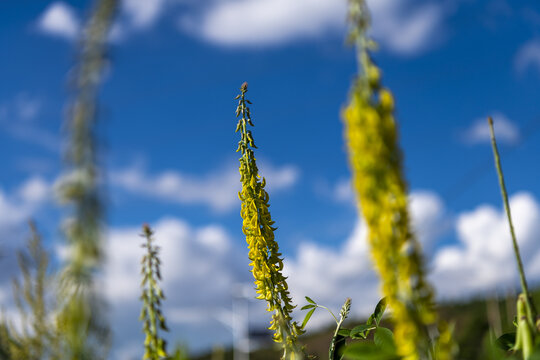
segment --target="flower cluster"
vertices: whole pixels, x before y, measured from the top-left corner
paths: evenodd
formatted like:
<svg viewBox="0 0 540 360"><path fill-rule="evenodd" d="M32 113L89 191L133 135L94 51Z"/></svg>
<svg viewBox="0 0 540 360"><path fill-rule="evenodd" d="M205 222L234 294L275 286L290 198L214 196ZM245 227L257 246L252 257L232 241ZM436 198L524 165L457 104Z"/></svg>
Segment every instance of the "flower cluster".
<svg viewBox="0 0 540 360"><path fill-rule="evenodd" d="M430 331L437 326L437 315L433 308L433 290L426 280L420 246L411 230L407 198L407 189L402 170L402 155L398 145L398 134L394 117L394 100L390 91L381 86L381 73L370 57L369 51L375 45L365 34L369 24L369 18L364 0L350 0L350 15L353 26L351 37L357 44L360 73L352 90L349 103L343 112L345 131L353 174L353 180L362 213L369 227L369 242L374 263L382 281L383 292L392 310L395 324L395 338L399 354L408 360L425 359L435 356L439 359L449 359L452 346L446 325L439 326L439 330L444 332L439 338L439 342L434 346L430 338Z"/></svg>
<svg viewBox="0 0 540 360"><path fill-rule="evenodd" d="M243 219L243 229L248 245L251 270L255 279L257 298L267 300L267 310L273 313L270 329L275 331L274 340L283 344L284 350L283 359L297 359L302 357L302 352L297 343L297 337L302 331L296 323L292 321L291 313L294 307L291 300L286 279L282 274L283 264L278 244L275 240L274 235L275 227L269 211L269 197L265 189L265 179L260 177L256 163L253 148L256 148L252 133L246 126L253 125L248 104L252 103L244 97L247 90L247 82L241 86L241 94L237 96L239 103L235 114L240 118L237 125L236 132L240 132L241 136L237 151L241 153L239 172L241 176L242 190L238 193L241 201L241 215Z"/></svg>

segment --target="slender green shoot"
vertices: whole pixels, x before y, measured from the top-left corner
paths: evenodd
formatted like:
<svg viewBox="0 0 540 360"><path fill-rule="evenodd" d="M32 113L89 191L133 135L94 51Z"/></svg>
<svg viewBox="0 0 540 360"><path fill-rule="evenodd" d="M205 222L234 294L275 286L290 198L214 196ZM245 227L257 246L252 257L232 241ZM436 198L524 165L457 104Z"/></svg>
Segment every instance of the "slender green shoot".
<svg viewBox="0 0 540 360"><path fill-rule="evenodd" d="M338 334L342 326L343 322L348 316L350 312L351 304L351 299L347 298L340 311L340 318L338 322L330 344L329 351L329 360L340 360L340 350L344 347L346 338L345 336Z"/></svg>
<svg viewBox="0 0 540 360"><path fill-rule="evenodd" d="M523 265L520 254L519 247L517 242L512 219L511 212L500 159L494 131L494 126L492 117L488 117L488 122L490 129L491 140L496 168L498 176L501 193L507 218L509 225L513 248L518 268L518 269L522 291L525 296L528 309L527 316L529 322L533 327L534 325L537 313L531 298L526 279Z"/></svg>

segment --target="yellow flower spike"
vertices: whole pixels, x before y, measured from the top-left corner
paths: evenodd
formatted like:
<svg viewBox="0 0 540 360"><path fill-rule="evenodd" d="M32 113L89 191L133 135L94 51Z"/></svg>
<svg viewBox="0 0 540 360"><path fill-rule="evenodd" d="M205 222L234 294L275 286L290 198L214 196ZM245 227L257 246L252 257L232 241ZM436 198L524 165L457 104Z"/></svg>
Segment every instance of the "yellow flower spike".
<svg viewBox="0 0 540 360"><path fill-rule="evenodd" d="M283 263L278 245L274 238L274 224L268 211L269 203L269 196L265 190L266 180L259 175L253 150L255 148L253 134L247 129L248 125L253 126L251 119L249 107L250 101L244 98L247 91L247 82L241 86L241 94L236 98L240 100L237 110L237 117L241 117L236 128L241 135L237 151L241 153L239 170L242 189L238 195L241 202L241 216L243 220L243 232L246 236L254 281L257 295L256 299L264 299L267 303L267 311L274 312L269 329L274 330L274 340L281 343L283 348L283 360L302 360L304 355L300 347L297 343L297 338L301 331L296 322L292 322L291 314L294 307L291 303L286 278L282 275Z"/></svg>
<svg viewBox="0 0 540 360"><path fill-rule="evenodd" d="M365 35L370 24L365 0L350 0L351 35L357 46L360 73L353 86L348 104L343 112L345 132L354 184L360 207L369 229L368 239L374 264L382 283L382 289L393 312L395 341L398 353L406 360L443 359L448 360L452 358L452 342L446 325L440 322L432 305L434 294L426 279L420 246L412 232L407 205L407 189L402 170L402 155L398 145L398 135L393 114L394 98L389 90L382 88L380 71L371 59L369 51L373 42ZM435 342L428 335L438 328L440 336Z"/></svg>

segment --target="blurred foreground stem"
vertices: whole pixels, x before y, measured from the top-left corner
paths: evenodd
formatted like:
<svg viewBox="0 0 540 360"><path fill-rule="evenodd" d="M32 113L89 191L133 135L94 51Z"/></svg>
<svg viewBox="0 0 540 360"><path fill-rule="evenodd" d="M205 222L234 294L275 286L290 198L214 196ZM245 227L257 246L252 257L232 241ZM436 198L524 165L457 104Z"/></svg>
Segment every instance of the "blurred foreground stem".
<svg viewBox="0 0 540 360"><path fill-rule="evenodd" d="M65 153L68 171L62 178L59 189L60 199L71 207L72 215L65 224L65 231L68 242L68 252L67 261L62 276L59 297L60 313L58 317L58 325L65 348L62 359L81 360L94 360L107 358L110 330L103 314L103 300L95 283L95 275L99 270L103 261L102 219L103 220L97 160L97 147L95 137L97 113L97 96L106 62L106 45L110 29L118 4L118 0L101 0L96 2L94 9L83 31L79 54L79 64L75 67L74 90L74 98L69 110L67 124L68 132L68 144Z"/></svg>

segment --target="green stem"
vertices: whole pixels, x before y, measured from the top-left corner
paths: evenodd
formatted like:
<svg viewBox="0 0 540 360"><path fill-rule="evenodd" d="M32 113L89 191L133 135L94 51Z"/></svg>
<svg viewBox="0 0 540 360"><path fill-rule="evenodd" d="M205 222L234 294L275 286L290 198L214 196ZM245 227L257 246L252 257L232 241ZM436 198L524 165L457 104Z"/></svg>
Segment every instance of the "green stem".
<svg viewBox="0 0 540 360"><path fill-rule="evenodd" d="M531 311L527 311L528 319L530 324L534 325L534 320L536 317L536 310L530 296L526 280L523 264L521 258L517 241L511 216L511 212L508 199L502 168L499 154L496 142L493 123L493 119L488 116L488 121L490 129L491 140L500 187L504 205L510 229L514 253L516 258L522 291L525 295L527 307Z"/></svg>
<svg viewBox="0 0 540 360"><path fill-rule="evenodd" d="M324 306L317 304L316 307L322 308L327 310L331 315L334 319L339 328L340 325L343 320L339 321L330 309Z"/></svg>
<svg viewBox="0 0 540 360"><path fill-rule="evenodd" d="M341 349L345 344L345 340L346 340L344 336L339 335L339 331L341 328L343 322L347 317L350 311L351 298L347 298L340 311L340 319L338 322L336 319L337 325L333 337L330 344L329 353L329 360L339 360L339 355ZM332 315L335 318L334 314L328 309L327 309ZM320 306L324 308L326 307Z"/></svg>

